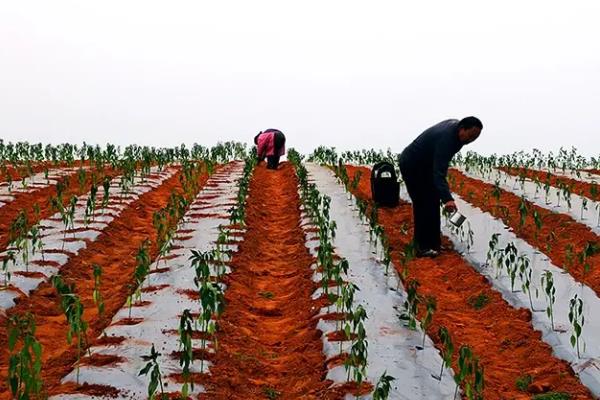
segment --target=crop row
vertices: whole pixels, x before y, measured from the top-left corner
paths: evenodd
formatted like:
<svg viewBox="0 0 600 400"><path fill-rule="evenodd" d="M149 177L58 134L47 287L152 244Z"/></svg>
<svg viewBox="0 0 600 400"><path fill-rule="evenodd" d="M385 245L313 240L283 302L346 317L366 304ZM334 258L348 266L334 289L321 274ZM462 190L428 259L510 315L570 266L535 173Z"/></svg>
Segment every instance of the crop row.
<svg viewBox="0 0 600 400"><path fill-rule="evenodd" d="M172 246L173 235L167 234L171 229L161 229L174 222L172 217L180 212L180 200L191 192L195 194L204 181L207 169L213 169L212 160L201 164L183 161L180 170L158 187L140 196L103 230L98 238L76 254L71 254L67 263L63 265L57 278L52 280L52 285L44 283L9 312L8 318L15 323L6 328L6 337L15 338L15 343L32 342L38 341L42 351L40 357L32 363L33 372L39 364L44 365L39 374L29 375L32 379L16 379L16 386L9 386L12 392L26 393L44 380L43 391L52 393L57 390L58 379L67 372L83 351L96 341L95 335L102 332L111 318L127 299L134 300L132 286L141 271L138 267L148 260L158 256L161 251ZM13 377L14 365L7 360L23 357L23 349L14 346L11 339L7 350L3 351L2 373ZM55 339L67 334L66 345ZM69 218L69 220L83 222L86 218ZM63 319L56 318L63 313ZM199 165L205 172L198 170ZM108 205L107 210L115 207Z"/></svg>
<svg viewBox="0 0 600 400"><path fill-rule="evenodd" d="M171 163L189 160L211 160L217 163L227 162L227 160L243 158L246 152L246 146L240 143L232 142L219 143L211 148L196 144L189 149L183 144L177 147L169 148L158 148L145 146L131 145L124 148L110 144L103 147L97 145L93 146L84 143L78 146L68 143L56 145L31 144L27 142L7 143L0 139L0 172L8 172L9 168L22 170L24 175L31 175L41 164L44 169L54 165L65 164L70 167L77 163L83 164L87 162L92 166L111 165L114 169L121 165L134 163L141 167L149 168L152 164L156 163L161 167Z"/></svg>
<svg viewBox="0 0 600 400"><path fill-rule="evenodd" d="M522 196L515 194L496 185L472 178L458 172L453 173L453 189L469 202L500 219L514 231L516 235L542 251L558 266L571 274L579 281L588 285L597 293L600 289L599 272L596 267L600 256L599 252L598 237L589 227L576 221L571 217L540 206Z"/></svg>
<svg viewBox="0 0 600 400"><path fill-rule="evenodd" d="M150 263L150 259L138 255L139 261L136 270L136 288L131 291L131 297L121 309L114 315L111 323L98 339L102 344L91 348L91 355L81 368L81 378L75 370L62 381L67 382L94 384L113 387L121 397L154 395L153 387L158 393L180 392L183 397L200 390L194 386L193 375L207 372L211 353L217 347L212 344L216 326L213 320L224 309L222 276L227 272L226 264L229 259L229 230L221 227L229 222L226 217L197 218L192 216L200 207L213 213L227 214L227 205L233 198L237 180L241 175L241 166L233 165L212 176L206 184L211 185L212 179L224 181L200 191L185 213L171 229L176 235L169 250ZM69 396L62 394L56 398L86 398L80 394ZM96 359L100 359L103 365L97 365ZM106 359L113 361L105 365Z"/></svg>
<svg viewBox="0 0 600 400"><path fill-rule="evenodd" d="M555 390L568 389L573 395L578 392L584 399L586 392L573 376L567 364L558 362L552 355L550 349L539 340L539 334L534 333L526 315L516 311L496 292L477 278L479 273L475 271L457 255L443 253L436 261L417 259L413 259L409 236L411 227L410 206L402 205L394 210L381 209L374 213L359 203L358 208L370 216L377 215L387 238L391 240L392 248L392 258L406 280L417 279L419 291L437 298L437 312L433 319L433 326L439 328L440 324L445 324L455 341L471 345L485 367L486 373L486 398L494 398L492 394L501 392L518 394L514 387L506 384L504 361L496 355L506 351L511 351L511 361L515 366L522 362L521 371L532 371L533 353L539 366L534 377L534 381L542 382L552 379ZM370 195L368 180L364 178L354 185L354 189L364 201L369 201ZM550 378L555 372L553 363L561 366L565 378L574 384L574 386L560 382L556 378ZM349 167L347 183L352 186L355 168ZM490 313L506 316L506 322L500 322L491 317ZM527 341L527 356L523 352L524 348L514 346L515 341L522 344ZM521 378L515 370L512 380L513 384ZM439 347L441 337L432 334ZM539 388L539 383L532 385L532 389ZM470 321L467 326L459 321ZM504 338L499 344L496 337ZM464 233L464 239L468 242L468 235ZM363 178L369 171L363 170Z"/></svg>
<svg viewBox="0 0 600 400"><path fill-rule="evenodd" d="M93 191L81 198L71 197L67 207L63 207L60 192L57 196L55 203L58 212L49 218L29 225L25 211L18 215L11 225L9 230L12 241L6 251L0 254L2 260L2 283L5 289L0 294L0 309L5 310L13 305L15 300L22 294L27 295L59 270L68 260L97 239L104 229L141 195L156 188L176 172L172 168L164 171L153 170L150 176L137 177L125 188L118 184L123 178L118 176L100 195Z"/></svg>
<svg viewBox="0 0 600 400"><path fill-rule="evenodd" d="M414 313L416 302L414 287L405 288L392 264L383 242L385 238L382 234L373 232L367 218L353 204L356 200L345 187L338 184L330 170L310 164L306 167L317 188L331 198L331 216L335 219L338 229L334 240L336 253L346 258L349 264L347 279L357 287L353 300L365 310L368 317L364 323L367 334L368 349L367 362L368 366L366 375L371 382L378 382L374 392L374 399L382 394L382 382L387 382L386 395L391 397L443 399L451 397L457 389L447 363L434 346L424 330L420 329L418 316ZM424 329L428 326L436 307L434 302L430 301L422 321ZM403 390L408 385L413 389L409 394ZM332 326L322 323L324 329ZM333 350L334 345L324 346Z"/></svg>

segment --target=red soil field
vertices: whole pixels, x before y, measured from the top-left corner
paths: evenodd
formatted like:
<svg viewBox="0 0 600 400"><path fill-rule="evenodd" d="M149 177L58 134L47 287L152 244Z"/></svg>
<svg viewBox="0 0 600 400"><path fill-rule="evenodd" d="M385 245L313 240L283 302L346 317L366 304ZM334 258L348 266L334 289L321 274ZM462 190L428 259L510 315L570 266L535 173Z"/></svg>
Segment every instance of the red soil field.
<svg viewBox="0 0 600 400"><path fill-rule="evenodd" d="M440 343L437 333L440 326L448 327L456 349L464 343L469 344L485 369L485 400L530 399L532 394L552 391L569 393L572 399L593 399L588 389L581 384L567 363L554 357L551 347L542 341L540 332L534 330L531 325L531 313L527 310L513 308L492 288L485 278L478 273L455 251L445 250L436 259L418 258L408 262L408 280L415 279L420 283L419 295L432 296L437 299L437 310L434 315L432 325L427 331L438 347ZM378 212L379 222L384 228L391 247L393 263L401 274L402 252L412 237L412 210L409 203L402 202L397 208L380 208ZM370 185L370 170L363 167L346 166L351 182L357 170L362 170L362 176L358 187L354 194L364 200L371 202ZM527 393L519 391L515 384L518 378L528 373L534 378ZM489 303L478 311L469 304L477 295L489 298ZM456 372L456 350L454 366ZM408 227L408 231L403 231L403 227ZM446 238L445 245L450 245Z"/></svg>
<svg viewBox="0 0 600 400"><path fill-rule="evenodd" d="M154 190L143 194L116 218L93 243L73 257L62 267L60 272L65 282L76 284L76 292L85 308L83 319L89 323L87 335L92 346L96 344L97 338L110 321L112 317L124 304L129 292L128 286L134 282L133 273L136 263L135 256L142 242L147 239L151 239L150 255L153 260L159 253L155 243L156 232L152 221L153 213L166 205L172 190L181 191L180 170ZM95 385L76 388L72 385L61 387L60 380L72 369L77 357L76 340L69 346L66 340L67 322L60 307L60 301L55 290L50 283L44 283L29 296L21 298L15 307L9 310L9 315L31 312L35 317L37 329L36 336L43 347L42 359L42 379L49 394L70 392L68 390L110 394L112 388L99 388ZM9 399L9 391L6 386L6 379L8 360L6 322L4 315L0 320L0 383L0 399ZM101 289L105 305L104 317L99 316L93 301L94 278L92 272L93 263L102 266L102 285ZM203 174L200 178L200 186L204 185L209 176Z"/></svg>
<svg viewBox="0 0 600 400"><path fill-rule="evenodd" d="M33 211L33 207L36 203L40 209L39 219L45 219L57 213L52 207L50 203L50 199L57 194L56 186L52 185L35 191L31 193L15 193L15 199L0 209L0 251L5 249L9 243L9 227L21 210L26 210L29 224L38 222ZM79 196L88 192L92 182L92 170L86 170L86 179L84 184L80 185L79 181L75 173L69 177L69 183L63 192L63 202L65 206L73 196ZM96 172L96 181L101 183L105 176L114 177L118 175L119 171L107 168L102 173ZM62 177L60 181L64 182L66 177Z"/></svg>
<svg viewBox="0 0 600 400"><path fill-rule="evenodd" d="M25 177L28 177L30 172L25 165L11 166L13 165L6 165L6 170L4 171L0 170L0 183L8 182L8 174L13 182L18 181ZM31 172L34 174L42 172L48 169L55 169L68 167L66 162L61 162L55 163L45 161L47 162L40 162L32 163L31 168ZM82 163L80 161L76 161L73 165L73 167L86 166L90 164L88 160Z"/></svg>
<svg viewBox="0 0 600 400"><path fill-rule="evenodd" d="M528 169L520 167L518 168L512 168L502 167L497 169L499 169L514 176L524 176L532 180L536 179L542 183L549 181L550 185L556 187L560 185L566 185L570 188L572 193L579 194L593 199L592 190L592 184L575 179L557 175L547 172ZM600 188L596 184L596 189L600 192ZM596 192L596 198L600 194Z"/></svg>
<svg viewBox="0 0 600 400"><path fill-rule="evenodd" d="M600 295L600 253L589 257L587 261L591 267L588 272L584 272L584 267L578 259L577 254L582 251L588 242L599 243L599 237L587 226L577 222L568 215L554 212L526 201L529 210L523 227L520 226L519 206L521 201L521 197L502 189L498 203L492 195L493 185L468 177L456 170L450 170L452 190L470 203L502 220L507 226L511 227L516 235L539 249L550 258L554 265L567 270L578 281L584 283ZM538 232L533 216L533 210L537 211L544 224ZM569 261L567 246L572 246L572 260Z"/></svg>

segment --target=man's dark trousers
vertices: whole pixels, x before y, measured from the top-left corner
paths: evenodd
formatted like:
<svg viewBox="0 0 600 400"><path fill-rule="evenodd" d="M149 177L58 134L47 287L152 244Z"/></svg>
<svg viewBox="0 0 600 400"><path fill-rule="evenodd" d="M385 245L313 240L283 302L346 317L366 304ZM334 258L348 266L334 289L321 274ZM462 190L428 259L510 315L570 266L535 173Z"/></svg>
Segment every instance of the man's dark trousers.
<svg viewBox="0 0 600 400"><path fill-rule="evenodd" d="M414 243L418 252L425 251L431 249L439 251L441 246L440 217L440 197L433 183L433 175L432 171L428 171L417 168L411 168L411 166L400 163L401 174L412 202L414 225Z"/></svg>

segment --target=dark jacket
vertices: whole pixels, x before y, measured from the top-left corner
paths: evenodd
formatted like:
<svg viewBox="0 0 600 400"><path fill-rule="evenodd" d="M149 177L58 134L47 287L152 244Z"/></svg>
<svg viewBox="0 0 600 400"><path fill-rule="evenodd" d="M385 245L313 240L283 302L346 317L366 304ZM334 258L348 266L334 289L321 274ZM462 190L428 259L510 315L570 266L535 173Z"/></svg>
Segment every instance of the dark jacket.
<svg viewBox="0 0 600 400"><path fill-rule="evenodd" d="M400 164L407 170L416 173L426 178L430 176L442 202L447 202L453 200L448 185L446 178L449 164L455 154L461 149L463 145L460 141L458 134L458 127L459 121L455 119L449 119L441 122L427 129L420 135L408 146L404 150L400 156Z"/></svg>

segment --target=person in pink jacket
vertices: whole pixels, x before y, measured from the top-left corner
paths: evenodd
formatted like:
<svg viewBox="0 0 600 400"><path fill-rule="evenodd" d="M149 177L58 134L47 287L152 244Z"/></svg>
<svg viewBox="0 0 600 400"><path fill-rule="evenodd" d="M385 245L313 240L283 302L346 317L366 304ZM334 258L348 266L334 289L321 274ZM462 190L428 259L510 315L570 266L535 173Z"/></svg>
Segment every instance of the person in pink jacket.
<svg viewBox="0 0 600 400"><path fill-rule="evenodd" d="M281 156L285 154L285 143L286 139L283 133L276 129L269 129L260 132L254 137L254 142L257 147L257 151L258 161L260 162L266 158L267 160L267 169L277 169L279 162Z"/></svg>

